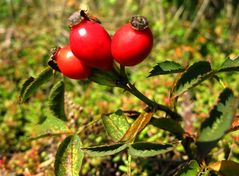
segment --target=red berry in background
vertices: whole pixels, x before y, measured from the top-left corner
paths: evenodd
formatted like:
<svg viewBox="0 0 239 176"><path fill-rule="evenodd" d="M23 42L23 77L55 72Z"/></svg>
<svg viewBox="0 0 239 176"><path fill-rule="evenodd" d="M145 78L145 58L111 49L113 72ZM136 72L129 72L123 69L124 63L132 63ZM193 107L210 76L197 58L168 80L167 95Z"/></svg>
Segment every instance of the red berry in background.
<svg viewBox="0 0 239 176"><path fill-rule="evenodd" d="M95 20L90 18L86 18L86 14L84 13L83 19L77 24L73 24L71 27L70 36L70 45L71 49L75 56L79 58L83 61L89 66L95 68L97 68L103 70L111 70L113 66L113 59L111 53L111 38L107 32L98 22L99 21L93 21ZM80 15L83 11L80 11ZM75 18L73 17L75 16L71 17L69 18Z"/></svg>
<svg viewBox="0 0 239 176"><path fill-rule="evenodd" d="M118 30L117 30L112 39L111 48L112 54L114 59L120 64L124 66L133 66L138 64L144 60L149 54L152 48L153 44L153 36L151 31L149 27L148 28L148 23L146 18L141 16L136 16L132 17L131 22L124 25Z"/></svg>
<svg viewBox="0 0 239 176"><path fill-rule="evenodd" d="M56 62L58 67L59 67L60 72L65 76L70 78L73 79L81 80L86 79L89 77L91 72L91 68L90 68L79 59L75 56L73 54L71 50L69 45L66 46L58 49L54 55L53 58Z"/></svg>

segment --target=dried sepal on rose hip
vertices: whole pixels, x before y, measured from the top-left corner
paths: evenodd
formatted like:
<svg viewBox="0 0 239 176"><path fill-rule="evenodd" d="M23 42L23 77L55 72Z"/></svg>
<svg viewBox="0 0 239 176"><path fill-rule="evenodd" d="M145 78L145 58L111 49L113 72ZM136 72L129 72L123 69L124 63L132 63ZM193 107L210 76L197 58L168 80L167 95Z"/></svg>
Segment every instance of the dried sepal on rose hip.
<svg viewBox="0 0 239 176"><path fill-rule="evenodd" d="M56 71L60 71L63 75L72 79L82 80L86 79L90 76L91 70L91 68L89 67L72 53L72 52L69 45L65 46L66 47L60 48L60 47L56 49L51 58L51 63L49 60L48 64L54 69L54 70L58 69L60 69ZM49 62L52 64L53 62L54 64L52 65L50 65Z"/></svg>
<svg viewBox="0 0 239 176"><path fill-rule="evenodd" d="M138 64L144 60L149 54L152 48L153 44L153 36L151 31L148 25L148 22L146 18L142 16L133 16L130 22L124 25L116 31L112 38L111 49L113 58L120 64L124 66L133 66Z"/></svg>
<svg viewBox="0 0 239 176"><path fill-rule="evenodd" d="M111 53L111 38L105 29L99 24L99 20L96 18L92 16L87 16L89 15L82 10L78 12L80 13L75 13L68 19L71 20L70 31L70 47L75 56L79 58L89 66L93 68L96 68L102 70L112 70L113 66L113 59Z"/></svg>

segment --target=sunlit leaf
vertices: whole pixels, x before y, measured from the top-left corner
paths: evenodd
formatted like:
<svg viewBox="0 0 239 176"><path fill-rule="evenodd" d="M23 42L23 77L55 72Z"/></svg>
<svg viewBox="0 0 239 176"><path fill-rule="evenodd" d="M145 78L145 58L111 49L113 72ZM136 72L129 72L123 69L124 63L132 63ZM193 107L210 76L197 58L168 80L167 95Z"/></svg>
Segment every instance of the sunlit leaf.
<svg viewBox="0 0 239 176"><path fill-rule="evenodd" d="M239 56L237 56L237 57L233 59L227 58L218 71L221 72L226 72L235 71L239 71Z"/></svg>
<svg viewBox="0 0 239 176"><path fill-rule="evenodd" d="M37 138L43 136L54 135L66 133L69 133L69 130L65 122L58 118L53 115L51 111L46 111L45 114L44 118L41 122L36 125L33 132L32 131L32 136L33 138Z"/></svg>
<svg viewBox="0 0 239 176"><path fill-rule="evenodd" d="M173 94L174 96L178 96L192 88L196 86L205 80L212 77L213 75L213 71L212 71L210 63L206 61L202 61L195 63L188 68L182 75L180 79L177 81L176 85L173 90Z"/></svg>
<svg viewBox="0 0 239 176"><path fill-rule="evenodd" d="M58 176L79 176L79 172L82 164L82 162L84 155L83 151L81 149L81 141L78 135L74 134L76 135L70 136L69 136L66 138L64 140L60 145L57 151L57 153L55 159L55 165L54 163L55 169L55 175Z"/></svg>
<svg viewBox="0 0 239 176"><path fill-rule="evenodd" d="M64 104L64 92L65 90L64 83L63 81L59 81L59 82L55 84L51 90L49 97L49 107L52 111L56 117L65 121L66 120Z"/></svg>
<svg viewBox="0 0 239 176"><path fill-rule="evenodd" d="M199 135L197 140L197 144L199 152L199 155L202 157L206 155L217 143L224 135L227 131L228 130L230 129L233 118L235 115L236 110L237 106L237 101L233 94L232 90L228 88L226 88L220 95L217 103L210 112L210 114L208 118L202 123Z"/></svg>
<svg viewBox="0 0 239 176"><path fill-rule="evenodd" d="M218 172L224 176L238 176L239 172L239 163L237 163L233 161L227 160L222 160L224 161L220 161L213 163L211 163L208 167L213 170Z"/></svg>
<svg viewBox="0 0 239 176"><path fill-rule="evenodd" d="M122 143L120 144L105 145L92 147L84 148L85 153L89 155L90 156L94 156L99 157L111 155L118 153L123 150L127 147L127 144Z"/></svg>
<svg viewBox="0 0 239 176"><path fill-rule="evenodd" d="M184 71L185 69L179 64L173 61L166 61L159 63L155 66L154 66L153 70L151 70L149 75L148 77L159 75L169 74L174 73L179 73Z"/></svg>
<svg viewBox="0 0 239 176"><path fill-rule="evenodd" d="M44 70L33 80L33 78L28 79L23 86L21 92L20 102L23 103L29 98L31 94L37 90L40 86L46 82L53 76L52 69L49 67Z"/></svg>
<svg viewBox="0 0 239 176"><path fill-rule="evenodd" d="M151 111L150 113L144 112L146 113L141 113L139 116L133 123L129 128L125 134L120 141L129 141L135 138L138 133L143 130L146 125L148 124L152 117L153 113Z"/></svg>
<svg viewBox="0 0 239 176"><path fill-rule="evenodd" d="M129 146L128 151L130 155L140 157L149 157L165 153L171 150L173 150L173 146L170 144L161 144L145 142L137 142L139 143L134 143L130 145Z"/></svg>
<svg viewBox="0 0 239 176"><path fill-rule="evenodd" d="M192 160L179 171L178 172L176 175L177 176L197 176L200 171L200 167L198 163L196 162L198 161Z"/></svg>
<svg viewBox="0 0 239 176"><path fill-rule="evenodd" d="M127 120L122 111L119 110L112 114L108 115L103 115L102 118L103 123L106 131L109 136L116 142L120 140L124 135L128 129L130 125L129 124Z"/></svg>

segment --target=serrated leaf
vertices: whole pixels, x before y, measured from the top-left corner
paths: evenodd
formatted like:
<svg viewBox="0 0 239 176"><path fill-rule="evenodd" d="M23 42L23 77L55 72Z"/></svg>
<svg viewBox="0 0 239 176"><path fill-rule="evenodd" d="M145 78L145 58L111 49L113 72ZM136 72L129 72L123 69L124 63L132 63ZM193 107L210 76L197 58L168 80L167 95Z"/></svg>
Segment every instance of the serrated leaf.
<svg viewBox="0 0 239 176"><path fill-rule="evenodd" d="M164 130L168 131L173 134L180 138L182 137L182 136L185 132L184 130L178 122L172 119L168 118L160 118L158 119L154 118L151 120L151 124L154 126Z"/></svg>
<svg viewBox="0 0 239 176"><path fill-rule="evenodd" d="M40 86L46 82L53 76L52 69L49 67L48 67L40 73L35 79L34 77L34 80L31 78L25 82L25 83L21 91L21 93L20 102L23 103L29 98L31 94L37 90Z"/></svg>
<svg viewBox="0 0 239 176"><path fill-rule="evenodd" d="M206 61L200 61L196 63L195 63L188 68L182 75L180 79L177 81L176 85L173 90L173 94L176 98L178 96L201 83L203 81L209 78L213 75L213 71L212 71L210 63Z"/></svg>
<svg viewBox="0 0 239 176"><path fill-rule="evenodd" d="M52 112L53 112L56 117L65 121L66 121L65 111L64 104L64 95L65 89L64 82L62 81L60 81L56 83L51 90L49 97L49 107Z"/></svg>
<svg viewBox="0 0 239 176"><path fill-rule="evenodd" d="M51 111L46 111L45 113L44 120L36 125L33 132L32 137L34 138L38 138L43 136L54 135L66 133L69 133L70 131L67 126L65 122L58 118L53 115Z"/></svg>
<svg viewBox="0 0 239 176"><path fill-rule="evenodd" d="M55 175L58 176L79 176L79 172L82 164L82 162L84 155L83 151L81 149L81 145L82 147L81 141L78 135L74 134L76 135L66 137L59 147L56 154L54 166L55 168Z"/></svg>
<svg viewBox="0 0 239 176"><path fill-rule="evenodd" d="M159 63L155 66L154 67L152 71L150 71L150 73L148 77L160 75L175 73L179 73L184 71L185 69L179 64L173 61L165 61L160 63Z"/></svg>
<svg viewBox="0 0 239 176"><path fill-rule="evenodd" d="M165 153L173 149L173 146L170 144L161 144L145 142L139 142L137 143L131 144L128 149L128 153L133 156L142 157L149 157Z"/></svg>
<svg viewBox="0 0 239 176"><path fill-rule="evenodd" d="M124 116L123 112L119 110L114 113L110 115L103 115L102 118L103 124L108 135L116 142L120 140L124 135L128 129L130 125L129 124L126 118L126 116Z"/></svg>
<svg viewBox="0 0 239 176"><path fill-rule="evenodd" d="M151 112L147 113L146 111L145 113L141 113L139 116L128 129L127 131L120 141L129 141L134 139L139 132L143 130L145 126L149 123L152 117L153 113Z"/></svg>
<svg viewBox="0 0 239 176"><path fill-rule="evenodd" d="M89 156L98 157L107 156L112 155L118 153L123 150L127 147L127 144L121 143L120 144L106 145L92 147L84 148L85 153L89 155Z"/></svg>
<svg viewBox="0 0 239 176"><path fill-rule="evenodd" d="M188 164L181 169L176 175L177 176L197 176L200 171L200 167L198 163L196 162L198 161L192 160L188 163Z"/></svg>
<svg viewBox="0 0 239 176"><path fill-rule="evenodd" d="M221 94L220 94L218 102L210 112L210 114L208 118L202 123L199 135L197 141L197 143L199 154L202 158L203 157L211 150L230 128L231 126L232 121L236 111L237 105L237 100L234 96L232 90L228 88L225 88Z"/></svg>
<svg viewBox="0 0 239 176"><path fill-rule="evenodd" d="M235 71L239 71L239 56L237 56L237 57L233 59L227 58L223 64L222 64L220 69L217 71L222 72Z"/></svg>
<svg viewBox="0 0 239 176"><path fill-rule="evenodd" d="M239 163L237 163L233 161L227 160L222 160L224 161L220 161L213 163L211 163L208 167L213 170L218 172L224 176L238 176L239 172Z"/></svg>

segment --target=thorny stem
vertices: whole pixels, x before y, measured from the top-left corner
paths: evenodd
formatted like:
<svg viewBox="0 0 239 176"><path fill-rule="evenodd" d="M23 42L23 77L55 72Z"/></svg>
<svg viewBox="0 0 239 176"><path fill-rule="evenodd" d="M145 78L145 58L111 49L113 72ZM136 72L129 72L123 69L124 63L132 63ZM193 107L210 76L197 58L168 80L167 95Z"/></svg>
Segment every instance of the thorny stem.
<svg viewBox="0 0 239 176"><path fill-rule="evenodd" d="M124 66L120 66L121 75L124 77L125 83L122 87L123 88L127 91L134 95L135 96L149 106L149 107L152 111L159 110L166 112L168 115L175 119L182 119L180 115L177 113L173 111L168 107L164 105L160 104L156 103L158 102L153 101L140 92L135 86L134 84L130 83L130 82L127 77Z"/></svg>

